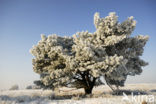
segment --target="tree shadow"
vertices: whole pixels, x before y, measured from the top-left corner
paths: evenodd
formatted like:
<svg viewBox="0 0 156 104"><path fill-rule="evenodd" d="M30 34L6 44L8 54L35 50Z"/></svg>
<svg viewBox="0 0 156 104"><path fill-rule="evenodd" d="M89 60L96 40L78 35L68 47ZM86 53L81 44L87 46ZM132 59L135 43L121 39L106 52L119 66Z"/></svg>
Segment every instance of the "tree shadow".
<svg viewBox="0 0 156 104"><path fill-rule="evenodd" d="M152 90L149 91L151 92L156 92L156 89L152 89Z"/></svg>
<svg viewBox="0 0 156 104"><path fill-rule="evenodd" d="M76 94L72 95L55 95L43 96L37 95L39 96L31 96L27 95L17 96L12 96L4 95L0 95L0 101L3 101L8 102L9 101L10 102L21 103L35 101L51 100L57 100L55 101L60 100L73 99L78 100L82 98L86 98L86 95L82 94Z"/></svg>
<svg viewBox="0 0 156 104"><path fill-rule="evenodd" d="M50 96L49 98L52 100L59 100L72 99L78 100L84 98L86 98L92 96L92 94L88 95L82 94L72 94L68 95L60 95Z"/></svg>
<svg viewBox="0 0 156 104"><path fill-rule="evenodd" d="M131 94L136 95L147 95L149 94L145 91L139 90L118 90L120 91L116 91L112 92L112 95L120 95L118 96L123 95L123 93L127 95L133 95Z"/></svg>
<svg viewBox="0 0 156 104"><path fill-rule="evenodd" d="M36 100L42 101L42 100L46 99L46 97L38 96L30 96L26 95L18 96L13 96L1 95L0 97L0 101L6 101L18 103L29 102Z"/></svg>

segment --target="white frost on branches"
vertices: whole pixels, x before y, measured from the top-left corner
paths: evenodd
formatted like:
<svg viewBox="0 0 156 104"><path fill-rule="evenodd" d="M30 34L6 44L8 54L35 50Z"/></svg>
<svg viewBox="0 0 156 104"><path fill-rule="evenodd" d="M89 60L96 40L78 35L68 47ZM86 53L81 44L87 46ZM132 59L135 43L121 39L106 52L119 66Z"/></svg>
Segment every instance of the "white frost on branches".
<svg viewBox="0 0 156 104"><path fill-rule="evenodd" d="M132 37L131 34L134 29L136 25L136 21L131 17L121 23L118 22L118 16L113 12L108 16L104 18L100 18L99 13L95 13L94 18L94 24L97 30L93 33L89 33L88 31L79 32L75 34L71 37L61 37L54 34L47 37L45 35L41 35L41 40L31 49L31 53L35 56L33 60L33 68L36 73L40 74L41 78L41 82L47 86L55 87L60 86L65 86L69 84L75 84L80 86L84 88L84 83L80 83L83 78L83 75L88 77L91 80L99 78L102 76L104 76L108 84L119 86L123 86L128 74L129 75L134 75L142 73L142 67L148 64L140 58L143 52L143 48L148 40L148 36L139 35L135 37Z"/></svg>

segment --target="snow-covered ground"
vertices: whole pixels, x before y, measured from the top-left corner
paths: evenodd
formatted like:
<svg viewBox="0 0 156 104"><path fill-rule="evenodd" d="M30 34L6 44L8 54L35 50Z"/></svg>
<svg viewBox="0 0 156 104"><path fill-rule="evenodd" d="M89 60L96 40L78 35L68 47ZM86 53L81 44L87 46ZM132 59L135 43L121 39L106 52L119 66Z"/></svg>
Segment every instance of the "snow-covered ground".
<svg viewBox="0 0 156 104"><path fill-rule="evenodd" d="M148 102L150 104L156 104L156 84L129 84L122 88L122 89L124 93L122 93L119 95L114 95L108 86L103 85L103 86L96 87L93 89L93 93L92 95L84 96L84 94L83 89L75 90L76 89L65 88L61 88L59 91L55 92L54 92L50 90L20 90L10 91L8 90L0 91L0 104L143 104L141 103L145 101Z"/></svg>

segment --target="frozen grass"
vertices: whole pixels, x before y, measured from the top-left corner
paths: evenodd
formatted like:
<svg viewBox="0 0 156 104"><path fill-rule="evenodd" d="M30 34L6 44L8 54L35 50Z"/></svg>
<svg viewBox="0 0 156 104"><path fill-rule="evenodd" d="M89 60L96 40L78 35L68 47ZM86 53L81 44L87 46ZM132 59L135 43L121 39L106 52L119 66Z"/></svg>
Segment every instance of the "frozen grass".
<svg viewBox="0 0 156 104"><path fill-rule="evenodd" d="M155 97L154 101L155 100L156 100L156 84L129 84L122 88L121 87L121 91L117 94L119 95L114 94L108 86L103 86L95 87L93 90L93 94L91 95L84 95L84 93L83 89L76 90L72 88L62 88L57 91L54 92L50 90L20 90L8 91L10 90L2 91L0 93L0 104L140 104L145 100L146 100L145 98L140 100L139 98L139 96L143 96L143 95L147 96L151 95ZM127 101L122 101L123 96L123 92L128 95L129 98L131 98L131 93L133 92L134 95L139 99L137 102ZM148 104L156 104L156 101L154 102Z"/></svg>

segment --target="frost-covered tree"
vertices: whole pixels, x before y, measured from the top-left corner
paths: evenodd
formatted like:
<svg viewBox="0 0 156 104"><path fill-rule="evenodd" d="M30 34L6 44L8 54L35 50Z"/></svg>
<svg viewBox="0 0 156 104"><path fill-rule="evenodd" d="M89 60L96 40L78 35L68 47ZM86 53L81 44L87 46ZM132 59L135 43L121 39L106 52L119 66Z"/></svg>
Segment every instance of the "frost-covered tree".
<svg viewBox="0 0 156 104"><path fill-rule="evenodd" d="M144 36L140 35L133 37L132 38L131 34L134 29L136 25L136 21L131 17L121 23L118 22L118 18L115 13L110 13L106 18L100 18L99 13L95 13L94 18L94 24L97 30L93 33L89 33L88 31L84 32L79 32L75 34L71 37L63 37L55 35L49 35L47 38L45 35L41 35L41 39L31 50L32 55L34 56L33 63L33 68L36 73L40 74L40 81L35 82L45 88L50 88L52 89L64 86L68 86L79 88L84 88L85 93L88 94L92 93L93 86L102 84L100 77L104 77L108 85L114 90L114 85L117 89L120 86L124 86L124 83L128 75L139 75L142 71L142 66L149 64L139 58L143 52L143 48L148 40L148 36Z"/></svg>
<svg viewBox="0 0 156 104"><path fill-rule="evenodd" d="M18 85L15 85L11 86L12 87L8 90L18 90L19 88L19 86Z"/></svg>
<svg viewBox="0 0 156 104"><path fill-rule="evenodd" d="M25 88L28 89L40 89L40 86L34 85L29 85Z"/></svg>

